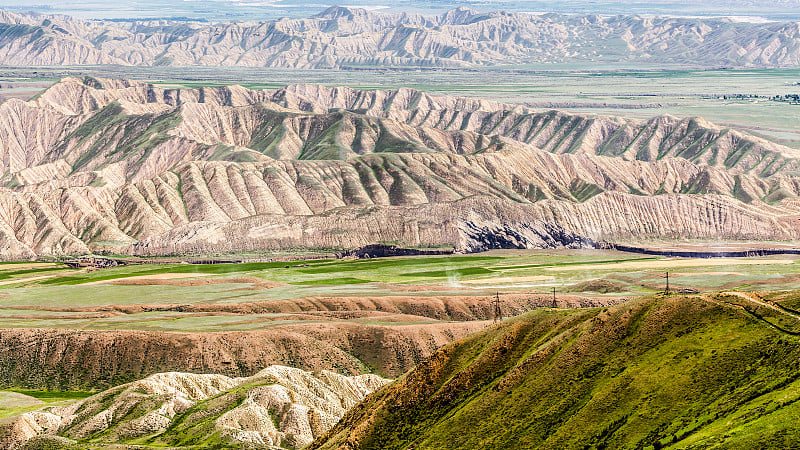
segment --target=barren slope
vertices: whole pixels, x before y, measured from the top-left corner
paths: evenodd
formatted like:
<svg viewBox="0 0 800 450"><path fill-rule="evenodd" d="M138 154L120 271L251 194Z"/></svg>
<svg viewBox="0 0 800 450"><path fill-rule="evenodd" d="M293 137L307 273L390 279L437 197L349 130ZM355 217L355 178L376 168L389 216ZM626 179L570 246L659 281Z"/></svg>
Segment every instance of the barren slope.
<svg viewBox="0 0 800 450"><path fill-rule="evenodd" d="M323 297L231 303L114 304L92 307L53 307L46 304L29 308L30 312L48 312L61 314L49 318L118 317L114 330L94 329L0 329L0 385L66 390L107 388L164 371L222 374L233 377L251 376L266 365L281 364L311 370L327 369L353 375L369 371L394 377L410 369L441 346L485 327L492 316L489 297L482 295L421 295L410 293L404 296L360 297ZM125 329L130 321L152 321L159 313L177 311L197 319L230 316L251 323L253 331L185 332L142 331ZM505 314L517 314L552 303L547 295L519 294L504 295ZM619 298L593 298L560 295L558 301L562 307L602 306L619 302Z"/></svg>
<svg viewBox="0 0 800 450"><path fill-rule="evenodd" d="M47 444L64 447L77 442L103 447L134 441L165 444L182 447L194 444L226 446L246 446L250 448L302 448L333 426L347 410L370 393L390 381L374 375L344 376L325 370L312 373L284 366L270 366L247 378L231 378L220 375L202 375L174 372L156 374L125 385L118 386L67 406L53 407L21 415L5 428L0 440L4 448L13 449Z"/></svg>
<svg viewBox="0 0 800 450"><path fill-rule="evenodd" d="M660 117L647 121L569 115L555 111L539 112L512 105L450 97L436 97L406 89L370 92L312 86L291 86L273 91L252 91L237 86L167 91L142 82L66 78L29 102L10 100L0 105L0 168L6 188L0 188L0 256L5 259L108 251L141 255L251 251L287 248L342 248L389 241L418 246L453 246L462 251L481 250L491 241L516 242L520 248L570 244L580 236L595 239L629 237L681 237L794 240L799 237L797 151L696 119Z"/></svg>
<svg viewBox="0 0 800 450"><path fill-rule="evenodd" d="M194 373L217 373L235 377L252 375L262 367L272 364L292 365L308 370L328 369L347 374L359 374L372 369L395 376L408 370L440 346L483 328L486 323L474 321L470 322L424 325L374 326L337 322L296 326L277 326L265 331L205 333L177 333L125 331L22 329L4 329L0 335L3 362L2 383L8 385L39 387L62 390L109 387L162 371L190 371ZM365 362L376 365L371 369Z"/></svg>
<svg viewBox="0 0 800 450"><path fill-rule="evenodd" d="M539 15L500 12L482 13L462 8L437 16L424 16L412 14L378 14L358 9L333 7L312 18L256 22L213 23L157 21L121 22L84 21L63 16L48 16L0 11L0 63L8 65L70 65L83 64L244 66L310 68L381 66L462 67L511 64L581 62L632 62L702 67L792 67L800 63L800 28L794 22L743 23L725 19L670 18L633 16L580 16L551 14Z"/></svg>

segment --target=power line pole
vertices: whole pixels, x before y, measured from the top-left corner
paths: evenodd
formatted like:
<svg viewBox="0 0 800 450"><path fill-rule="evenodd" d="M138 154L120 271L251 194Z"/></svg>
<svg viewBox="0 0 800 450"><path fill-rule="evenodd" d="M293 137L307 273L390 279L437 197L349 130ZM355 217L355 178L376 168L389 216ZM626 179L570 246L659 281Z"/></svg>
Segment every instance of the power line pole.
<svg viewBox="0 0 800 450"><path fill-rule="evenodd" d="M668 295L669 295L670 291L669 284L669 272L666 272L666 283L665 294Z"/></svg>
<svg viewBox="0 0 800 450"><path fill-rule="evenodd" d="M556 294L556 289L557 288L553 287L553 294L552 307L557 307Z"/></svg>
<svg viewBox="0 0 800 450"><path fill-rule="evenodd" d="M494 323L496 323L500 320L502 320L502 315L500 305L500 301L499 292L497 292L495 298L493 299L494 319Z"/></svg>

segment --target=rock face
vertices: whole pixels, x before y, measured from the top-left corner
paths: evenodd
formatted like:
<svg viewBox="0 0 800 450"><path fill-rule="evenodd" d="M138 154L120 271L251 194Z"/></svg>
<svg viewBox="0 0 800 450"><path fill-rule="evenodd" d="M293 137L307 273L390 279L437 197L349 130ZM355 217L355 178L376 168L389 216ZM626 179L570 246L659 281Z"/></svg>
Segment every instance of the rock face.
<svg viewBox="0 0 800 450"><path fill-rule="evenodd" d="M536 15L504 12L482 13L462 8L437 16L406 14L378 14L359 9L333 7L316 16L305 19L284 19L263 23L243 22L210 24L197 22L150 21L122 23L78 20L63 16L48 16L0 11L0 65L75 65L82 64L248 66L261 67L328 68L358 66L474 67L484 65L571 62L615 62L626 61L653 64L676 64L695 67L789 67L800 64L800 29L797 23L740 23L726 19L668 18L632 16L610 16Z"/></svg>
<svg viewBox="0 0 800 450"><path fill-rule="evenodd" d="M507 224L487 223L463 222L459 230L463 237L459 245L463 252L473 253L496 249L531 249L554 248L594 248L596 243L573 233L566 232L561 228L549 223L540 224L536 226L526 223L511 226Z"/></svg>
<svg viewBox="0 0 800 450"><path fill-rule="evenodd" d="M332 427L348 410L367 395L391 381L374 375L345 376L324 370L313 373L283 366L271 366L248 378L231 378L220 375L201 375L173 372L156 374L141 380L113 388L68 406L52 407L19 416L6 433L3 448L14 449L42 434L46 442L56 435L68 443L80 442L95 445L122 444L135 440L155 444L183 446L198 444L209 446L246 445L250 448L302 448Z"/></svg>
<svg viewBox="0 0 800 450"><path fill-rule="evenodd" d="M531 247L624 237L682 237L792 240L800 237L798 214L798 151L699 120L664 116L645 121L570 115L555 111L537 112L513 105L453 97L437 97L411 90L369 91L301 85L257 92L236 86L185 90L163 89L137 81L66 78L31 101L10 100L0 104L0 226L0 259L16 259L106 251L139 255L256 251L289 248L354 248L386 241L411 246L452 246L461 252L494 247L486 242ZM547 234L553 230L573 237L564 242ZM512 244L509 234L528 235L522 244ZM493 224L477 234L485 237L475 241L475 224Z"/></svg>

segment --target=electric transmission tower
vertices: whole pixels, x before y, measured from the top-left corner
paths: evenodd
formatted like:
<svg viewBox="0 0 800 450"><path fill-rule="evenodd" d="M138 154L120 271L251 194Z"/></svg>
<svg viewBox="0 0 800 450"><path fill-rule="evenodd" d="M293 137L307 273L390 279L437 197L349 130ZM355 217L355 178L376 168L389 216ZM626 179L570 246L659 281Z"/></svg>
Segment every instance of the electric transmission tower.
<svg viewBox="0 0 800 450"><path fill-rule="evenodd" d="M494 323L496 323L500 320L502 320L502 314L500 306L500 300L499 293L498 291L492 301L493 306L494 318Z"/></svg>

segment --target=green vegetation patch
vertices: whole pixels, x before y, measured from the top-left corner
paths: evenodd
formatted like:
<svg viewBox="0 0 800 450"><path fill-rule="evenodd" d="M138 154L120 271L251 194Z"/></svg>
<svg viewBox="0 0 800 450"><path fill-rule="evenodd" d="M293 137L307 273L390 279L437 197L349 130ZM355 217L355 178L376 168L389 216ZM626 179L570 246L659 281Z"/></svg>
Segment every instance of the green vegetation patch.
<svg viewBox="0 0 800 450"><path fill-rule="evenodd" d="M86 391L60 391L38 390L19 389L13 388L15 389L8 389L9 392L14 392L22 394L47 402L69 400L77 400L89 397L89 396L94 395L94 392Z"/></svg>
<svg viewBox="0 0 800 450"><path fill-rule="evenodd" d="M92 395L90 392L64 391L49 391L18 389L9 389L0 391L0 419L11 417L28 412L39 410L47 406L52 406L65 405Z"/></svg>
<svg viewBox="0 0 800 450"><path fill-rule="evenodd" d="M719 296L670 296L639 299L610 308L572 311L537 311L509 320L439 350L435 355L348 413L328 434L309 448L335 448L347 439L349 444L363 449L520 448L792 448L800 436L800 339L770 325Z"/></svg>
<svg viewBox="0 0 800 450"><path fill-rule="evenodd" d="M575 199L579 202L583 202L603 192L603 188L594 183L586 182L582 180L576 179L569 185L570 192Z"/></svg>
<svg viewBox="0 0 800 450"><path fill-rule="evenodd" d="M20 24L0 24L0 39L1 39L7 42L16 39L20 38L26 35L31 35L32 40L42 36L43 32L42 27Z"/></svg>
<svg viewBox="0 0 800 450"><path fill-rule="evenodd" d="M18 277L18 276L35 274L58 273L59 271L72 270L65 266L55 266L53 267L39 268L35 268L16 270L4 270L0 269L0 280L6 280Z"/></svg>
<svg viewBox="0 0 800 450"><path fill-rule="evenodd" d="M234 274L256 272L272 269L283 268L290 263L280 262L231 263L213 264L170 264L155 266L151 265L133 266L126 266L83 274L60 277L42 281L41 285L74 285L98 281L104 281L127 278L137 276L157 275L170 273L187 274ZM311 260L309 261L296 261L290 264L294 265L304 265L321 264L320 260Z"/></svg>
<svg viewBox="0 0 800 450"><path fill-rule="evenodd" d="M418 272L414 272L403 274L400 276L409 277L419 277L446 278L452 276L484 275L494 273L493 271L482 267L466 267L468 268L451 269L428 271Z"/></svg>
<svg viewBox="0 0 800 450"><path fill-rule="evenodd" d="M414 257L382 258L335 262L328 262L328 264L319 264L312 267L300 269L301 272L310 274L321 273L347 272L358 271L374 271L386 269L391 269L400 271L404 271L408 268L423 266L452 266L456 267L463 264L467 264L471 265L483 263L489 264L503 260L503 257L491 256L435 256L433 257Z"/></svg>
<svg viewBox="0 0 800 450"><path fill-rule="evenodd" d="M339 278L333 278L303 281L291 283L291 284L296 285L339 285L358 284L362 284L371 282L370 280L366 280L358 278L348 277L343 277Z"/></svg>

